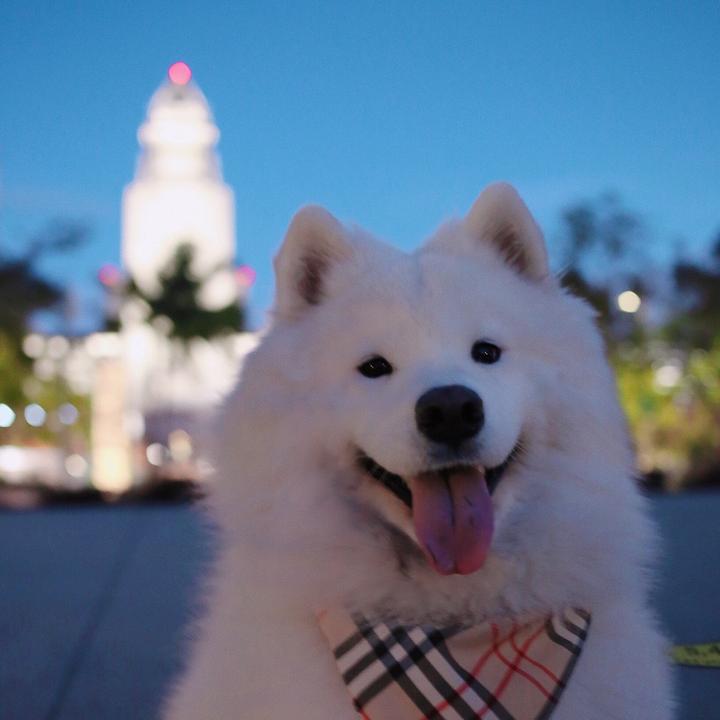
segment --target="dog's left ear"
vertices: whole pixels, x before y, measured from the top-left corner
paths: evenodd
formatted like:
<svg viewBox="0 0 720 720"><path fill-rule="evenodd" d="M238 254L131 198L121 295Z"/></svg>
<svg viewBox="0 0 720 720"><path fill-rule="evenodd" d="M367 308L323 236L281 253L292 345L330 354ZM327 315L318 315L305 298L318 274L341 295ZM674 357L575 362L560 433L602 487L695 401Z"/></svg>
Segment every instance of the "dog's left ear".
<svg viewBox="0 0 720 720"><path fill-rule="evenodd" d="M532 280L539 281L547 277L549 272L547 252L542 232L534 220L529 210L515 189L508 183L498 182L490 185L479 195L463 222L463 227L473 242L489 243L517 273Z"/></svg>
<svg viewBox="0 0 720 720"><path fill-rule="evenodd" d="M320 304L326 295L328 277L334 266L352 257L353 248L344 228L334 216L321 207L312 205L301 208L292 219L282 246L274 261L276 280L275 313L290 320L297 317L313 306Z"/></svg>

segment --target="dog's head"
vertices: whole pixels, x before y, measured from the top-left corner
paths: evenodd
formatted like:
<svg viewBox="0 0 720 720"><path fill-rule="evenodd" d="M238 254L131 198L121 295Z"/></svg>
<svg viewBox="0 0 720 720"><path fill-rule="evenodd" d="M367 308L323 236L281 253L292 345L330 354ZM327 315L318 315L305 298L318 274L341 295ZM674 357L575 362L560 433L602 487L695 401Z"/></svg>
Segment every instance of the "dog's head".
<svg viewBox="0 0 720 720"><path fill-rule="evenodd" d="M471 574L483 565L491 549L498 501L493 492L518 471L535 444L558 442L557 422L548 406L563 383L570 400L582 379L584 358L601 355L585 309L564 294L550 274L543 236L518 194L509 185L497 184L485 189L463 220L446 224L418 251L408 255L379 242L357 228L346 228L322 208L308 207L296 214L276 261L277 293L272 342L283 368L281 382L291 384L295 405L303 408L295 418L297 435L304 435L338 465L336 475L353 480L343 490L414 540L437 572Z"/></svg>

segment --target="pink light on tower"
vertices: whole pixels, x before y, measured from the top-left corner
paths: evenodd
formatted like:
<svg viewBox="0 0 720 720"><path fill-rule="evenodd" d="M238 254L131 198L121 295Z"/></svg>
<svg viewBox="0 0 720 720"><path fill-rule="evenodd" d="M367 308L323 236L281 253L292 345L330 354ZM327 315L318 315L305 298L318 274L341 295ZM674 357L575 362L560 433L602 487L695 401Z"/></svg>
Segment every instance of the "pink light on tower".
<svg viewBox="0 0 720 720"><path fill-rule="evenodd" d="M121 270L112 264L104 264L98 272L98 278L101 284L110 288L117 286L123 279Z"/></svg>
<svg viewBox="0 0 720 720"><path fill-rule="evenodd" d="M247 265L242 265L235 268L235 273L236 281L241 289L248 289L254 284L256 277L256 273L254 269Z"/></svg>
<svg viewBox="0 0 720 720"><path fill-rule="evenodd" d="M190 68L186 63L180 61L172 64L168 70L168 76L171 82L176 85L184 85L188 84L192 77L192 72Z"/></svg>

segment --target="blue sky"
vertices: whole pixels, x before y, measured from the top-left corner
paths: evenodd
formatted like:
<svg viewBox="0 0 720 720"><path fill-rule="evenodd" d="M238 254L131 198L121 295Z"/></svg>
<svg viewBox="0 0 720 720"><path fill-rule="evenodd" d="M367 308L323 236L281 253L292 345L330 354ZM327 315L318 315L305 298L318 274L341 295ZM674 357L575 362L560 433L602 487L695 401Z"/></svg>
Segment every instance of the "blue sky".
<svg viewBox="0 0 720 720"><path fill-rule="evenodd" d="M148 2L137 3L37 2L6 0L0 5L0 248L10 252L53 217L81 219L92 227L92 242L72 256L48 260L45 271L71 285L85 304L84 321L90 322L98 297L94 277L99 264L119 261L120 193L132 177L137 147L135 134L149 98L173 60L185 60L210 101L222 133L221 150L226 180L236 192L238 258L255 266L259 276L253 296L253 316L258 324L272 297L271 258L295 209L308 201L323 203L342 219L356 221L403 247L412 248L445 217L463 212L486 182L501 178L515 182L543 226L552 246L560 209L571 202L613 188L648 221L658 257L667 257L681 237L690 253L700 253L720 227L720 5L716 2L423 2Z"/></svg>

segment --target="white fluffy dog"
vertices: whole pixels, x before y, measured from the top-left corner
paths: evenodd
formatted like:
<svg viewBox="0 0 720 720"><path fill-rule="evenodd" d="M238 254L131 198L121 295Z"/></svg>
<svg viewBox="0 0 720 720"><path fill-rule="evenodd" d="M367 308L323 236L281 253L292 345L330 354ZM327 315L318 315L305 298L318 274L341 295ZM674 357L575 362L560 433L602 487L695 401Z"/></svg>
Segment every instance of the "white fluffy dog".
<svg viewBox="0 0 720 720"><path fill-rule="evenodd" d="M167 705L170 720L347 720L358 717L315 615L327 607L346 607L372 618L390 617L402 623L471 624L493 619L539 616L569 607L584 608L593 616L585 645L553 716L554 720L664 720L671 716L671 686L664 641L646 602L656 536L634 482L631 445L590 307L563 291L548 269L545 241L525 205L511 186L496 183L485 190L464 219L447 223L416 253L403 253L311 206L295 216L276 261L277 293L272 325L246 362L239 385L221 414L213 510L222 528L223 545L209 593L209 606L187 673ZM464 514L461 499L473 508Z"/></svg>

